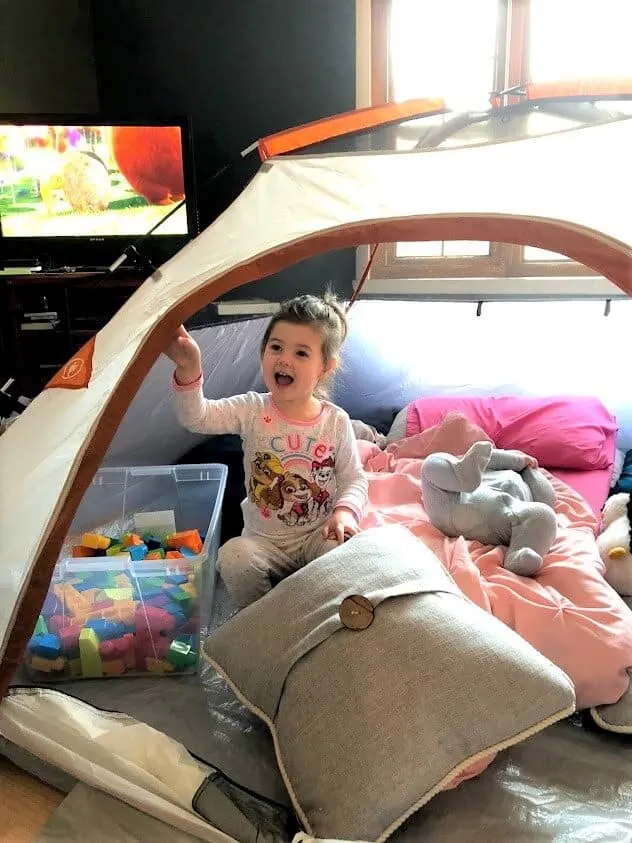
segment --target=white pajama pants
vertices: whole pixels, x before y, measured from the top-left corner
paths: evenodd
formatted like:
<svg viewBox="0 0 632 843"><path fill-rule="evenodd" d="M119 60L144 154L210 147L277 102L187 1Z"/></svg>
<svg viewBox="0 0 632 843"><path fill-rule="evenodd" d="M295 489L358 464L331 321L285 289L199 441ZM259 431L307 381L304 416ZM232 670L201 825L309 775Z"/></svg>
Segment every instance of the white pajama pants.
<svg viewBox="0 0 632 843"><path fill-rule="evenodd" d="M311 533L282 546L268 539L256 536L242 536L231 539L220 548L218 555L218 569L232 600L237 608L241 609L265 595L278 582L339 545L336 540L322 538L322 526Z"/></svg>

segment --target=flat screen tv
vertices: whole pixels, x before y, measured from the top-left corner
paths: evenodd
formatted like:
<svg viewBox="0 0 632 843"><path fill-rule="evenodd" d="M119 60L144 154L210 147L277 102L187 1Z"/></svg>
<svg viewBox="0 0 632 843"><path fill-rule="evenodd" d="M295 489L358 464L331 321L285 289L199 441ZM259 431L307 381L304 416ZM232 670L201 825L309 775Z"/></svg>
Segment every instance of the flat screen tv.
<svg viewBox="0 0 632 843"><path fill-rule="evenodd" d="M198 223L191 133L188 119L117 120L74 116L0 114L0 246L5 262L39 263L43 269L74 268L103 268L111 265L127 247L154 229L138 250L154 265L169 258L198 233Z"/></svg>

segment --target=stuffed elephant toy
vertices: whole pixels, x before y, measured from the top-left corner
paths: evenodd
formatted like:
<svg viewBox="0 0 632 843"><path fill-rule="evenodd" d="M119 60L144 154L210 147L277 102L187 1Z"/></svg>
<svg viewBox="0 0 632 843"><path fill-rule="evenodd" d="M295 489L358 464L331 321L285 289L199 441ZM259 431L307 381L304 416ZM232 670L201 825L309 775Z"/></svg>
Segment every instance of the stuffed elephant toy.
<svg viewBox="0 0 632 843"><path fill-rule="evenodd" d="M490 441L479 441L474 443L463 457L459 458L447 453L433 453L424 460L421 475L424 506L433 525L449 537L459 536L485 544L506 546L504 567L517 575L530 576L538 571L556 536L555 493L553 487L532 458L519 451L495 449Z"/></svg>

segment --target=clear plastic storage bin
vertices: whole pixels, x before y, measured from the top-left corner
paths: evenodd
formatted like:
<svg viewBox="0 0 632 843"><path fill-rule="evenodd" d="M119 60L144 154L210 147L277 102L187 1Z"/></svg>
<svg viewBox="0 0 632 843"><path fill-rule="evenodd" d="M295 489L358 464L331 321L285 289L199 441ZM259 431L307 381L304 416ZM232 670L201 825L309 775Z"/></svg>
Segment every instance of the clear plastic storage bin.
<svg viewBox="0 0 632 843"><path fill-rule="evenodd" d="M81 503L64 544L37 625L28 646L26 662L31 677L39 682L137 675L167 676L197 671L201 629L208 625L214 596L221 510L227 473L225 465L201 464L193 465L104 468L96 474Z"/></svg>

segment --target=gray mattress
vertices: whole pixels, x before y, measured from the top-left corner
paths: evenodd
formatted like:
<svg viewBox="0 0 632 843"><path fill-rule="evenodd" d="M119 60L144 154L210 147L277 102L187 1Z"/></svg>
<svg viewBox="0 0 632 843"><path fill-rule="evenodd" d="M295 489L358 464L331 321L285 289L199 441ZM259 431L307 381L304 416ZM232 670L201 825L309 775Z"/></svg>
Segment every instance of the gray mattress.
<svg viewBox="0 0 632 843"><path fill-rule="evenodd" d="M632 739L604 734L585 727L579 714L500 754L482 775L455 790L440 794L395 834L393 843L461 843L472 840L482 843L589 840L593 843L632 843ZM289 801L276 764L272 743L267 729L238 703L223 681L206 665L200 675L159 680L139 678L58 683L53 687L103 710L123 712L162 731L185 746L194 756L223 772L227 777L265 797L289 805ZM67 790L71 783L56 770L18 747L4 743L4 751L14 762L57 787ZM220 591L214 623L219 623L229 610ZM26 676L16 675L14 686L29 686Z"/></svg>

